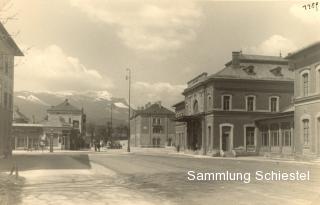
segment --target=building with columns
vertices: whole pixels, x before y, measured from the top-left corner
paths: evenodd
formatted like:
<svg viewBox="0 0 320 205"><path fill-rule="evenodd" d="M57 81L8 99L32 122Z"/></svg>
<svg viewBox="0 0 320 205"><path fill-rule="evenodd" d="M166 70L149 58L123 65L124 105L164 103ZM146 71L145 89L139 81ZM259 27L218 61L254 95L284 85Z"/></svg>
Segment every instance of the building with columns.
<svg viewBox="0 0 320 205"><path fill-rule="evenodd" d="M11 154L12 149L11 148L11 132L13 109L13 100L14 76L14 56L23 56L23 54L14 41L11 36L0 22L0 156L5 155Z"/></svg>
<svg viewBox="0 0 320 205"><path fill-rule="evenodd" d="M280 115L286 115L287 110L293 99L294 77L293 69L289 69L288 60L281 57L273 56L249 55L238 52L233 52L231 61L227 62L222 70L212 75L203 73L188 82L188 85L183 94L185 98L184 103L179 103L174 106L176 109L176 120L178 128L176 129L183 138L181 146L187 150L201 154L216 155L234 155L235 153L250 154L259 154L260 147L262 139L256 120L272 117L276 114ZM271 146L275 148L265 150L269 151L273 150L278 153L283 149L275 149L281 145L279 135L274 135L274 141L269 142L269 136L267 147Z"/></svg>

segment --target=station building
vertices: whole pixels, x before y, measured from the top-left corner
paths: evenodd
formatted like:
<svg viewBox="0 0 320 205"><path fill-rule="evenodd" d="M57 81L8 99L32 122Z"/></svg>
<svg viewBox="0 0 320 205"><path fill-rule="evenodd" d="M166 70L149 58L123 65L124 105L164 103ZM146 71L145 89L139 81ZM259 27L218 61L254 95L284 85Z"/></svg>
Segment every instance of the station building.
<svg viewBox="0 0 320 205"><path fill-rule="evenodd" d="M288 60L281 57L273 56L249 55L238 52L233 52L231 61L227 62L222 70L212 75L203 73L188 82L188 86L183 93L185 100L175 105L176 113L176 135L179 139L181 147L188 151L206 155L220 155L224 156L233 155L236 153L258 155L263 141L265 142L266 152L272 152L281 153L283 149L280 148L282 139L280 135L274 135L274 140L269 134L265 140L259 130L259 126L264 123L267 125L267 131L276 129L278 133L283 126L287 129L287 120L290 125L288 130L292 132L290 119L279 122L276 127L269 127L269 122L264 118L287 115L288 109L292 103L294 91L294 71L288 66ZM292 140L293 133L290 133L290 143ZM255 121L260 119L260 125Z"/></svg>

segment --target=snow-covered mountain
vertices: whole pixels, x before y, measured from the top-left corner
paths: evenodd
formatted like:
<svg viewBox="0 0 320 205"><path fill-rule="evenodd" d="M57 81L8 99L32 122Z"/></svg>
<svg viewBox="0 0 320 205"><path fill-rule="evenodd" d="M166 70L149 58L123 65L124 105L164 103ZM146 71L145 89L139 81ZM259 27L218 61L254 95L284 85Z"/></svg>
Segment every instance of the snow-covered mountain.
<svg viewBox="0 0 320 205"><path fill-rule="evenodd" d="M32 116L34 116L37 122L43 120L46 115L46 110L50 107L62 103L66 99L68 99L70 103L81 109L83 108L87 116L87 121L93 122L97 124L104 124L110 121L110 112L111 104L113 104L113 124L122 123L126 123L128 114L128 105L125 99L121 98L115 98L110 95L107 91L97 91L75 92L71 91L61 92L42 92L20 91L16 91L14 95L14 102L15 106L19 107L19 110L32 120Z"/></svg>

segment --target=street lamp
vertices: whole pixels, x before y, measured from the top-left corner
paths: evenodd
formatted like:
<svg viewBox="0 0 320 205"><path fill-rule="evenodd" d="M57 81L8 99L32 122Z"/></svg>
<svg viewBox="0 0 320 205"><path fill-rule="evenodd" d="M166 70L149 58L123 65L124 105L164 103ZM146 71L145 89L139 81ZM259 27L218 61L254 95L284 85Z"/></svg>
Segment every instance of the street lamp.
<svg viewBox="0 0 320 205"><path fill-rule="evenodd" d="M128 104L129 102L128 109L128 139L127 152L130 152L130 134L131 136L130 131L130 119L131 107L130 102L131 82L131 72L130 68L127 68L126 70L128 73L127 77L126 75L126 80L128 80Z"/></svg>
<svg viewBox="0 0 320 205"><path fill-rule="evenodd" d="M50 138L50 151L52 154L53 150L53 129L49 130L51 131Z"/></svg>

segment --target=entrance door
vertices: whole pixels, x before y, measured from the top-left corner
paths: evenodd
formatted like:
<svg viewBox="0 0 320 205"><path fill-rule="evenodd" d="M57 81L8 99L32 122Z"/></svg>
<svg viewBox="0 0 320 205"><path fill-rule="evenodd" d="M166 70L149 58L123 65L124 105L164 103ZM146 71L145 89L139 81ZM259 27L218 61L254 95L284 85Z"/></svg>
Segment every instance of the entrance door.
<svg viewBox="0 0 320 205"><path fill-rule="evenodd" d="M228 151L229 149L229 134L230 136L229 132L224 132L222 135L222 150L224 151Z"/></svg>

